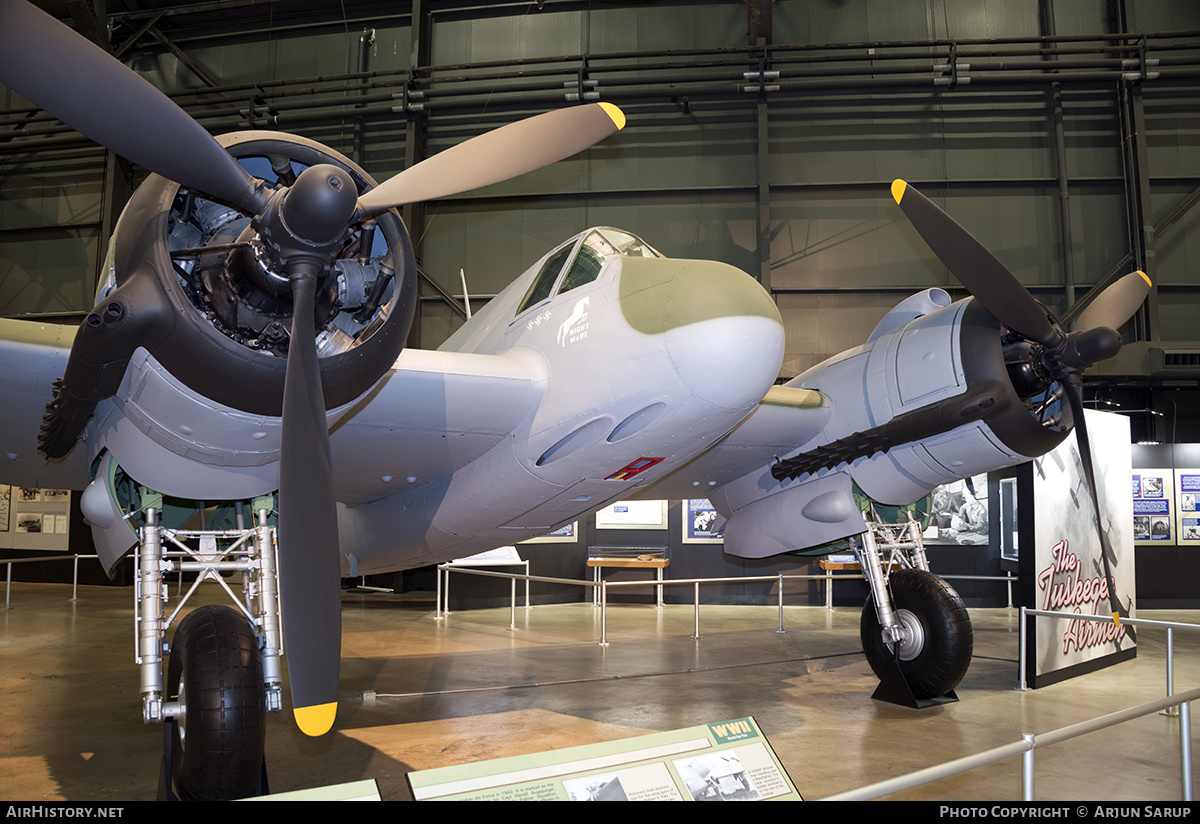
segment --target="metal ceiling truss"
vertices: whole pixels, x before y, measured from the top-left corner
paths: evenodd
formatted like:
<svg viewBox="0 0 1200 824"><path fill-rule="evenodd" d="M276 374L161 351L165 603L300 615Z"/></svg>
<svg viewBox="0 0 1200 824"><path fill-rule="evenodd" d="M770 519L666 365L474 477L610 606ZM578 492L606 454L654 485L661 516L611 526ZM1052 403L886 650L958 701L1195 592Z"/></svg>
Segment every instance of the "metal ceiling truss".
<svg viewBox="0 0 1200 824"><path fill-rule="evenodd" d="M285 0L225 0L113 13L107 18L122 57L149 49L168 49L206 88L172 93L171 98L213 133L252 128L304 130L345 122L353 125L353 154L361 155L368 130L404 138L406 167L426 156L425 135L430 116L486 112L498 116L599 99L623 105L689 111L694 105L753 105L757 124L758 277L770 288L770 161L766 142L767 106L821 99L825 101L902 93L907 101L922 91L941 98L972 91L1025 89L1045 91L1055 138L1064 239L1064 283L1067 304L1075 304L1075 284L1069 259L1069 208L1062 129L1063 89L1114 89L1124 151L1124 185L1130 217L1130 260L1145 269L1153 264L1155 228L1149 209L1149 175L1145 153L1143 95L1194 95L1200 72L1200 31L1111 33L1063 36L1054 34L1049 0L1043 4L1043 36L862 43L774 44L769 2L748 2L748 30L757 33L751 45L721 48L566 55L443 65L429 65L433 0L415 0L404 9L364 1L332 4L297 22ZM411 67L371 71L366 61L371 30L363 30L359 72L221 85L187 56L187 45L206 41L232 25L253 26L267 16L273 37L287 27L336 26L339 33L368 20L409 23ZM0 111L0 162L36 163L101 149L54 119L32 107ZM1137 336L1144 340L1157 340L1157 290L1137 319ZM408 207L404 216L418 247L424 224L423 207ZM82 0L69 0L73 19L95 19ZM469 4L439 4L438 13L470 14ZM1166 226L1197 201L1185 196ZM1112 273L1079 300L1084 303L1113 279Z"/></svg>

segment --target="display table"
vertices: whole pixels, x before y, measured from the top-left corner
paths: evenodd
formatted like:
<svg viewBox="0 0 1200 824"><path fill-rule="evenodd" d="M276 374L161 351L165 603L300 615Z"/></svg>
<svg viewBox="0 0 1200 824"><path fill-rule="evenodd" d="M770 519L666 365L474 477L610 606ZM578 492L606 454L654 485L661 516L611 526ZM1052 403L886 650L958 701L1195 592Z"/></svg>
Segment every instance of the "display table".
<svg viewBox="0 0 1200 824"><path fill-rule="evenodd" d="M663 570L669 566L670 560L665 557L588 557L587 566L593 569L593 580L597 585L601 584L602 568L615 568L652 569L656 570L656 581L662 583L664 576ZM662 586L656 586L657 596L657 606L663 606ZM599 605L599 585L593 588L593 605Z"/></svg>

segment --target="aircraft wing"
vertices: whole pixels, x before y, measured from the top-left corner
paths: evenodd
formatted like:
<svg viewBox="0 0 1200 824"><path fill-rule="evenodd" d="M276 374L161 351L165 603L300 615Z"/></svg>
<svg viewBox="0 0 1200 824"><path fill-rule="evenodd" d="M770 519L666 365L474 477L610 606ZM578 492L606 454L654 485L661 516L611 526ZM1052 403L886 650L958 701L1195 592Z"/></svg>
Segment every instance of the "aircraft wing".
<svg viewBox="0 0 1200 824"><path fill-rule="evenodd" d="M466 464L512 432L532 411L545 390L546 376L534 365L515 357L418 350L405 350L386 376L342 418L331 437L338 500L353 504L392 494L446 474ZM86 449L75 448L66 458L49 462L36 450L45 407L52 397L54 381L63 376L76 327L0 318L0 483L31 487L84 489L89 480Z"/></svg>
<svg viewBox="0 0 1200 824"><path fill-rule="evenodd" d="M86 450L76 448L65 459L49 462L37 451L38 437L46 405L53 397L53 382L63 376L76 327L72 326L0 318L0 425L0 483L31 487L81 489L89 482Z"/></svg>
<svg viewBox="0 0 1200 824"><path fill-rule="evenodd" d="M714 489L758 470L764 470L779 457L790 455L813 438L823 427L832 413L832 403L818 391L793 387L777 386L771 388L757 408L726 436L687 464L656 483L642 489L630 497L648 500L666 499L670 500L705 497Z"/></svg>
<svg viewBox="0 0 1200 824"><path fill-rule="evenodd" d="M396 494L438 478L464 466L503 439L512 436L526 420L530 419L548 384L548 373L541 364L513 355L493 355L406 349L386 376L331 432L337 500L352 505Z"/></svg>

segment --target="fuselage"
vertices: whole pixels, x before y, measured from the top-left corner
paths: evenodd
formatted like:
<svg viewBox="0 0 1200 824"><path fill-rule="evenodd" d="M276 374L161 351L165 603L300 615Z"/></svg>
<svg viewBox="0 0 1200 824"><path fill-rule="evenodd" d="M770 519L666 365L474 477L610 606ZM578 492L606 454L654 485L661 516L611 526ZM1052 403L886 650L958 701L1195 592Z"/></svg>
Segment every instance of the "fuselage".
<svg viewBox="0 0 1200 824"><path fill-rule="evenodd" d="M773 301L751 277L723 263L665 259L629 233L602 229L586 231L548 253L475 315L436 353L406 352L398 363L443 357L449 362L478 359L480 370L507 369L531 388L496 414L513 422L503 437L465 465L437 478L402 479L410 488L372 500L340 506L341 540L349 574L432 563L511 543L545 533L623 497L669 473L722 437L756 407L777 376L783 353L783 328ZM378 417L370 402L335 431L334 446L353 437L357 417Z"/></svg>
<svg viewBox="0 0 1200 824"><path fill-rule="evenodd" d="M654 482L715 443L755 409L779 373L784 341L781 319L771 297L748 275L724 263L667 259L630 233L603 229L585 231L552 250L493 299L437 351L406 350L372 387L337 407L327 403L344 574L411 567L462 556L543 534ZM247 500L279 487L280 419L272 410L231 406L192 384L243 376L248 365L283 363L215 332L179 291L165 243L205 244L207 237L176 240L163 215L175 200L175 187L163 180L138 191L139 213L123 215L117 258L108 272L153 270L177 316L190 320L216 354L187 357L172 368L145 346L129 345L111 396L100 401L87 427L86 448L95 476L82 498L103 562L110 568L137 539L123 512L137 502L119 500L120 475L166 495L187 500ZM327 357L355 362L356 349L336 348ZM404 244L393 242L392 260L408 256ZM132 301L125 315L136 318L141 305ZM324 376L337 382L341 367Z"/></svg>

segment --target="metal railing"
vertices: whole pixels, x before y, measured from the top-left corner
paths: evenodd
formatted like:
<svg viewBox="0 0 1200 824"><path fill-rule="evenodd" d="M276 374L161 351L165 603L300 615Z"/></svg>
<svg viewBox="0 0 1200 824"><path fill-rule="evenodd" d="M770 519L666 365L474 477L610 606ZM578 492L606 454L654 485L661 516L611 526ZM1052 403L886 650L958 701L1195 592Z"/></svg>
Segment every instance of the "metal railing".
<svg viewBox="0 0 1200 824"><path fill-rule="evenodd" d="M1046 617L1094 622L1105 624L1114 624L1113 620L1110 616L1090 615L1070 612L1039 610L1021 607L1019 628L1020 634L1020 651L1017 689L1024 690L1028 689L1026 676L1028 667L1026 637L1027 617ZM1200 625L1180 622L1170 622L1124 617L1119 620L1122 625L1163 628L1167 630L1166 684L1168 697L1173 693L1174 655L1174 629L1200 630Z"/></svg>
<svg viewBox="0 0 1200 824"><path fill-rule="evenodd" d="M74 564L72 579L72 595L70 601L78 600L78 561L82 558L94 558L98 560L98 555L62 555L4 559L1 563L6 564L6 578L5 609L11 609L12 568L14 564L25 563L63 561L71 560Z"/></svg>
<svg viewBox="0 0 1200 824"><path fill-rule="evenodd" d="M447 563L438 566L436 609L436 618L440 619L449 614L449 572L511 580L510 609L510 630L516 630L515 614L517 609L516 580L526 581L524 609L530 609L528 582L535 581L588 588L599 591L599 600L593 604L601 610L601 645L607 645L607 592L609 588L655 587L657 596L657 606L662 607L662 588L674 585L692 585L695 637L699 637L699 585L777 581L778 633L783 633L784 581L816 580L824 583L825 609L831 612L833 608L833 581L838 580L864 580L861 575L835 575L828 569L822 574L751 576L684 579L657 579L649 581L624 581L614 582L537 576L489 571L458 564ZM1008 584L1008 608L1012 608L1011 585L1016 579L1010 575L1002 576L939 576L949 579L1004 581Z"/></svg>
<svg viewBox="0 0 1200 824"><path fill-rule="evenodd" d="M1021 740L920 770L826 797L820 800L868 800L903 791L1020 755L1022 759L1022 801L1034 801L1034 751L1151 714L1160 713L1179 717L1180 771L1183 801L1193 801L1190 702L1200 698L1200 687L1175 695L1173 682L1174 666L1173 633L1175 629L1200 630L1200 625L1123 617L1124 624L1167 629L1166 697L1042 734L1022 734ZM510 580L510 628L515 630L516 584L518 580L542 582L600 588L601 645L608 645L606 621L608 588L689 585L693 588L694 638L700 638L699 589L701 584L777 581L779 623L776 632L783 633L784 582L791 580L825 580L829 595L833 580L861 580L857 575L786 575L643 581L600 582L495 572L445 564L439 566L438 618L450 612L442 609L441 574L453 570L459 573ZM1030 609L1021 607L1020 623L1018 690L1026 690L1026 618L1048 617L1112 623L1109 617ZM5 609L10 608L12 565L18 563L73 560L75 567L71 601L77 599L78 559L98 557L94 555L74 555L4 559L7 566ZM1007 580L1002 577L958 576L975 580Z"/></svg>
<svg viewBox="0 0 1200 824"><path fill-rule="evenodd" d="M461 574L507 579L511 580L510 611L510 629L516 630L515 615L517 599L515 585L518 580L543 582L597 589L600 593L599 601L596 605L601 611L601 636L600 645L607 645L607 593L610 588L653 587L660 592L663 587L678 585L691 585L693 589L693 600L695 632L699 638L699 585L778 581L778 592L779 632L783 633L784 582L798 580L861 580L861 576L849 575L784 575L689 579L663 579L610 582L605 580L595 581L496 572L456 565L443 564L438 566L439 574L437 612L435 616L439 619L451 613L448 607L448 584L443 588L441 574L448 576L451 571ZM832 610L831 598L827 598L826 609ZM830 585L826 593L833 591ZM530 609L527 599L525 608ZM444 605L443 594L447 598Z"/></svg>
<svg viewBox="0 0 1200 824"><path fill-rule="evenodd" d="M868 800L888 795L1001 761L1018 755L1022 756L1022 801L1034 801L1034 750L1156 713L1179 717L1179 752L1182 801L1193 801L1190 702L1200 697L1200 687L1175 696L1173 683L1174 665L1173 630L1178 629L1200 630L1200 625L1122 617L1121 624L1167 629L1166 697L1038 735L1024 733L1019 741L828 797L820 800ZM1112 617L1056 611L1038 610L1021 607L1020 614L1018 690L1027 691L1026 618L1046 617L1114 624Z"/></svg>
<svg viewBox="0 0 1200 824"><path fill-rule="evenodd" d="M1019 741L828 797L820 800L866 800L892 794L1020 755L1022 759L1023 801L1034 801L1034 750L1072 739L1154 713L1180 716L1179 742L1182 801L1192 801L1190 701L1200 698L1200 687L1175 696L1173 685L1174 660L1173 647L1173 629L1200 629L1200 625L1127 618L1122 623L1167 629L1167 697L1041 734L1023 734ZM827 580L827 593L832 591L831 580L862 578L855 575L787 575L642 581L599 582L501 573L454 566L456 573L511 579L510 629L515 630L516 580L537 581L600 588L601 646L607 646L607 592L609 588L685 585L693 586L694 638L700 638L700 609L699 588L701 584L778 581L778 633L785 632L783 621L784 582L790 580ZM1112 618L1035 610L1021 607L1020 636L1019 689L1025 689L1026 646L1025 635L1026 617L1055 617L1112 623ZM973 580L998 580L1012 582L1013 577L955 576ZM438 618L442 617L442 602L439 576ZM449 573L449 564L438 569Z"/></svg>
<svg viewBox="0 0 1200 824"><path fill-rule="evenodd" d="M1022 759L1023 801L1034 801L1034 763L1033 754L1036 749L1111 727L1117 724L1162 711L1174 705L1181 706L1181 720L1179 730L1181 771L1184 801L1192 801L1190 702L1200 697L1200 687L1182 694L1139 705L1094 719L1038 735L1024 733L1021 740L976 754L821 799L826 801L849 800L868 800L898 792L1020 755Z"/></svg>

